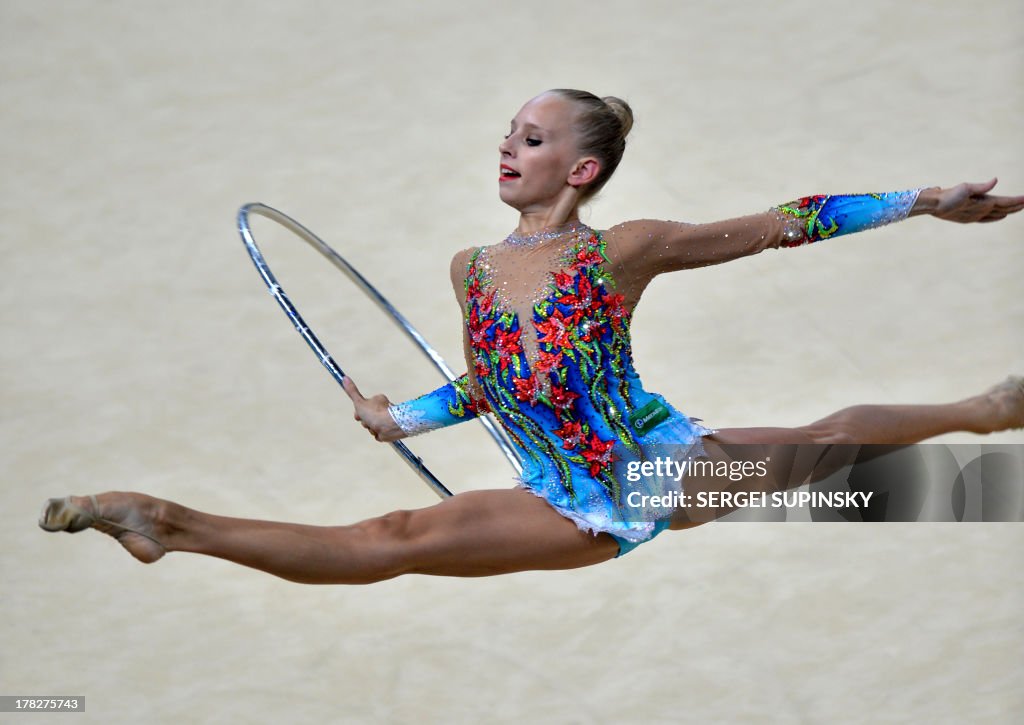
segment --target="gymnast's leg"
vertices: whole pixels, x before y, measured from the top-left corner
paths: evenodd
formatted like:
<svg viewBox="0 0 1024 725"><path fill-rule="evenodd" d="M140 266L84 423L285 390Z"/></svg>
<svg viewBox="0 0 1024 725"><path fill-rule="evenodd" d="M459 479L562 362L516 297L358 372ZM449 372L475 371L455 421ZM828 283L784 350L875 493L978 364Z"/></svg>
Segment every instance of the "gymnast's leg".
<svg viewBox="0 0 1024 725"><path fill-rule="evenodd" d="M1020 378L1010 378L980 394L953 403L930 405L859 405L846 408L807 425L793 429L779 428L743 428L723 429L718 437L733 443L832 443L908 445L942 434L954 432L969 432L986 434L1024 426L1024 381Z"/></svg>
<svg viewBox="0 0 1024 725"><path fill-rule="evenodd" d="M766 476L750 476L738 481L707 475L687 476L686 491L694 497L701 491L765 491L782 490L820 481L849 465L893 448L913 444L941 434L956 432L991 433L1024 426L1024 381L1020 378L1010 378L980 394L949 404L925 405L859 405L843 409L810 424L794 428L771 427L722 429L704 438L704 450L710 462L769 461ZM673 518L672 529L686 528L720 517L734 509L729 507L718 509L679 509ZM856 446L870 444L869 448L858 451Z"/></svg>
<svg viewBox="0 0 1024 725"><path fill-rule="evenodd" d="M174 503L135 493L109 493L96 496L99 511L94 511L91 499L74 497L72 503L103 519L92 526L113 536L135 557L147 562L155 561L167 551L187 551L221 558L296 582L315 584L356 584L376 582L409 573L455 576L485 576L528 570L569 569L595 564L615 557L619 545L606 533L596 536L580 531L576 525L553 510L546 502L522 489L474 491L460 494L428 508L395 512L348 526L315 526L224 517L195 511ZM60 518L58 499L44 513L40 524Z"/></svg>

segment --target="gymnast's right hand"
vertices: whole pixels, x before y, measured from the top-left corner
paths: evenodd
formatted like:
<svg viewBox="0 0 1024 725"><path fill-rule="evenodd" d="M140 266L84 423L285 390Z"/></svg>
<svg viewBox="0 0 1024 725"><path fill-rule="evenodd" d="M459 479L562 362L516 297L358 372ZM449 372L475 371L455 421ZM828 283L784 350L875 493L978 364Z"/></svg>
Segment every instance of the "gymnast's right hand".
<svg viewBox="0 0 1024 725"><path fill-rule="evenodd" d="M366 398L362 395L356 385L349 377L345 376L343 380L343 388L353 402L354 408L354 419L370 432L377 441L386 442L396 441L404 437L404 432L395 422L388 409L390 402L387 397L381 394Z"/></svg>

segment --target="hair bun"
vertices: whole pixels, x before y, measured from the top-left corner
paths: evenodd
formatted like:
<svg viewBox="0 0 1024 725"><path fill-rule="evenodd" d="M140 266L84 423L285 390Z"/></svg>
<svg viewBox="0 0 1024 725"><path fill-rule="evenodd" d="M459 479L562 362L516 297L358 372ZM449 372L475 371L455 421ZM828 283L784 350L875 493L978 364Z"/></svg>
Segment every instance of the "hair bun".
<svg viewBox="0 0 1024 725"><path fill-rule="evenodd" d="M607 96L600 99L607 105L617 118L621 126L621 137L623 140L628 136L633 124L633 115L632 110L628 103L620 98L613 96Z"/></svg>

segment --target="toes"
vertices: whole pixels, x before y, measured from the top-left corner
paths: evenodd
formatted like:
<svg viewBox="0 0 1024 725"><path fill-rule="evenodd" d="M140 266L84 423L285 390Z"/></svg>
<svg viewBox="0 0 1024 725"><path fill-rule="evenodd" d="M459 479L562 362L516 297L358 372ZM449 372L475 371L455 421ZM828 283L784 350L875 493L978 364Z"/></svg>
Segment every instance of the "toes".
<svg viewBox="0 0 1024 725"><path fill-rule="evenodd" d="M63 500L50 498L44 506L42 511L39 517L38 524L41 528L47 531L59 531L64 529L66 525L63 515L64 511L62 506Z"/></svg>
<svg viewBox="0 0 1024 725"><path fill-rule="evenodd" d="M63 498L50 498L44 508L39 519L39 526L43 529L50 532L63 531L74 533L89 528L95 520L92 514L72 502L70 497Z"/></svg>

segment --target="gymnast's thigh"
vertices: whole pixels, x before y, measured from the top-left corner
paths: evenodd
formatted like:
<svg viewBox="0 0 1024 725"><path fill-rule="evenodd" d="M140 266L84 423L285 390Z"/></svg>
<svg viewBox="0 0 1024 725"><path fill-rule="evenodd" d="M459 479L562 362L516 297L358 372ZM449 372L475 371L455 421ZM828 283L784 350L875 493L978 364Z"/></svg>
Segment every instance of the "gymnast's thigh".
<svg viewBox="0 0 1024 725"><path fill-rule="evenodd" d="M580 530L573 522L563 517L542 499L520 488L511 489L472 491L458 494L432 507L409 512L405 536L410 556L409 573L460 576L483 576L530 570L570 569L599 563L615 557L618 552L618 543L607 534L594 535Z"/></svg>

